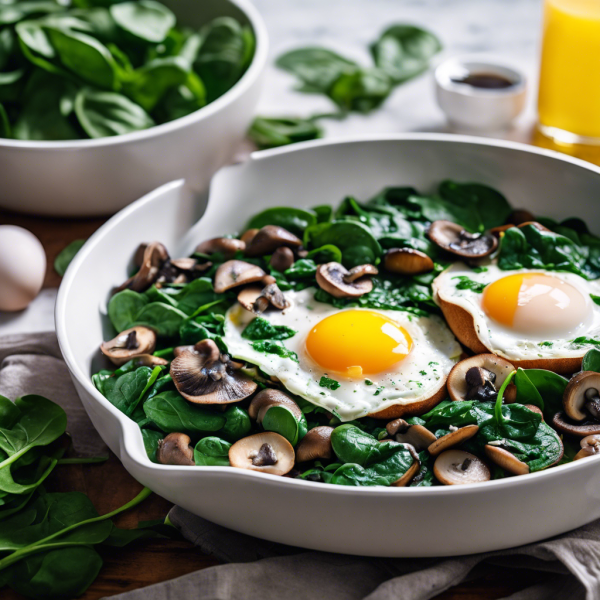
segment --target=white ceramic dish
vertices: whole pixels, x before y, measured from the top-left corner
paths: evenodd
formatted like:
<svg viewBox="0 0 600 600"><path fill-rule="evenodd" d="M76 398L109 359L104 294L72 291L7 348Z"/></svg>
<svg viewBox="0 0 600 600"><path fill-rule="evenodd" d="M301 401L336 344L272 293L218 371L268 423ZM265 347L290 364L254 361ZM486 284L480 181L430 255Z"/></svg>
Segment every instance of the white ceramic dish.
<svg viewBox="0 0 600 600"><path fill-rule="evenodd" d="M115 137L87 140L44 142L0 139L0 167L2 174L2 188L0 204L3 208L40 215L67 216L84 216L112 214L160 185L178 178L185 178L190 186L199 191L207 188L213 174L231 159L251 122L258 99L267 56L268 39L265 25L250 0L169 0L161 0L175 12L181 24L198 28L217 16L232 16L252 27L256 40L255 55L249 68L236 85L215 101L198 111L180 119L142 131Z"/></svg>
<svg viewBox="0 0 600 600"><path fill-rule="evenodd" d="M97 430L133 476L160 495L201 516L241 532L279 542L327 551L380 556L414 556L457 555L510 547L553 536L600 517L600 463L597 456L526 476L462 486L426 488L354 488L314 483L224 467L173 467L153 464L147 459L138 426L113 407L92 385L90 376L98 359L98 346L103 337L103 323L98 311L104 311L109 289L124 280L135 248L141 241L162 240L174 255L187 255L200 240L241 228L249 216L266 207L280 204L303 207L340 201L348 193L365 198L387 185L404 184L427 190L445 178L486 183L500 189L516 207L525 207L552 217L582 216L593 230L600 231L600 213L595 205L600 187L600 168L568 157L518 144L464 137L426 134L409 134L392 138L336 142L312 142L285 149L257 153L245 164L223 169L213 180L206 212L207 195L196 197L180 180L163 186L117 214L90 239L69 268L59 292L56 310L56 324L60 345L80 397Z"/></svg>

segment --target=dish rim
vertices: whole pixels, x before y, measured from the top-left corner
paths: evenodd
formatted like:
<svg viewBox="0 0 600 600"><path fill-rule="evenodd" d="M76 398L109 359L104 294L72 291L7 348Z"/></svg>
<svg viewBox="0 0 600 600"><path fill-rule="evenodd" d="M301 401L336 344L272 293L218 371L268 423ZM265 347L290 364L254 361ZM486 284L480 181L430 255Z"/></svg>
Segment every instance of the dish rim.
<svg viewBox="0 0 600 600"><path fill-rule="evenodd" d="M200 476L205 472L222 476L247 478L249 482L253 480L269 485L298 486L308 492L353 495L372 495L381 496L410 494L416 497L434 498L471 492L485 493L489 489L491 494L496 487L520 488L541 478L560 477L565 470L585 469L600 459L600 455L531 473L524 477L510 477L486 482L447 486L418 487L348 486L312 482L288 477L229 467L205 466L184 466L162 465L154 463L144 454L141 461L132 447L132 436L128 435L128 430L133 427L141 441L141 432L136 423L111 404L94 386L90 375L86 375L79 366L69 344L66 330L67 300L70 290L76 281L79 270L91 252L102 240L104 234L144 205L152 202L169 190L185 186L185 181L181 179L162 185L126 207L114 215L92 235L76 256L66 272L58 292L55 308L56 331L60 349L71 374L92 398L104 406L117 420L120 426L120 448L139 469L162 472L187 473L191 476ZM324 139L298 143L290 146L255 152L250 155L249 161L257 161L272 157L321 147L385 141L428 141L446 143L466 143L474 145L502 148L553 158L584 168L600 176L600 167L555 151L536 147L517 142L465 135L437 133L404 133L356 136L346 139ZM216 176L229 168L225 166Z"/></svg>
<svg viewBox="0 0 600 600"><path fill-rule="evenodd" d="M74 150L131 144L151 138L169 134L185 128L195 123L209 118L213 115L239 99L261 74L267 62L269 45L266 25L257 8L248 0L226 0L238 8L247 18L255 35L255 49L251 63L240 79L220 97L190 114L162 124L156 125L144 130L113 136L91 139L67 140L19 140L0 138L0 148L9 148L47 151L52 150Z"/></svg>

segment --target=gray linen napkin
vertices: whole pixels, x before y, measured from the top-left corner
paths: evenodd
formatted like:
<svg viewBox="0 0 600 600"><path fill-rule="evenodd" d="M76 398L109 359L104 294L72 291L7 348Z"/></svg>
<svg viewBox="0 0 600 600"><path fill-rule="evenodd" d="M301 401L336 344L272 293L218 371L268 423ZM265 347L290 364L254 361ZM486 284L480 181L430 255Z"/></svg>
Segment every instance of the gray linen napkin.
<svg viewBox="0 0 600 600"><path fill-rule="evenodd" d="M427 600L468 578L472 570L485 560L508 569L520 568L540 570L548 573L547 581L511 596L509 600L545 600L557 598L573 600L600 600L600 520L552 540L501 552L444 559L398 559L366 558L309 551L262 540L229 530L175 507L169 515L171 521L189 541L228 564L202 570L174 580L111 597L115 600L253 600L259 598L263 600L355 600ZM0 394L12 399L25 394L41 394L60 404L68 414L68 429L73 437L75 449L81 454L98 454L106 449L86 414L76 393L61 355L54 332L29 335L13 335L0 338Z"/></svg>

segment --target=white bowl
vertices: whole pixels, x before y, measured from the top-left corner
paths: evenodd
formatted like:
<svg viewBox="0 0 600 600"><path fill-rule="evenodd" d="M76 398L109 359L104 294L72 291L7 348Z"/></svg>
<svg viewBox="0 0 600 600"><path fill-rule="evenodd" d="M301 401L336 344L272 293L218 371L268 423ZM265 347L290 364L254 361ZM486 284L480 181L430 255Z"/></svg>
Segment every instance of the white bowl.
<svg viewBox="0 0 600 600"><path fill-rule="evenodd" d="M202 190L208 187L212 175L232 158L252 119L257 104L268 51L268 36L262 19L250 0L161 0L175 12L181 24L198 28L217 16L232 16L251 26L257 39L253 61L244 75L228 92L202 109L184 117L143 131L107 138L67 141L27 141L0 139L0 164L2 168L2 184L0 204L3 208L40 215L67 216L87 216L112 214L160 185L178 178L185 178L194 189Z"/></svg>
<svg viewBox="0 0 600 600"><path fill-rule="evenodd" d="M515 207L524 207L551 217L583 216L594 231L600 230L600 214L595 204L600 188L600 168L563 155L513 143L431 134L409 134L387 138L337 142L320 141L255 154L247 163L223 169L213 180L206 212L207 195L195 196L181 180L167 184L117 214L88 241L70 266L59 291L56 309L56 324L60 346L84 406L102 437L136 479L170 501L219 524L248 534L279 542L327 551L376 556L427 556L464 554L510 547L555 535L600 517L600 462L597 456L526 476L460 486L425 488L358 488L314 483L227 467L178 467L153 464L147 459L138 426L109 403L93 386L90 377L97 366L99 344L103 338L103 318L110 288L126 279L128 263L140 241L162 240L174 256L188 254L200 240L240 229L251 214L273 205L304 207L338 202L349 193L363 199L390 185L410 185L427 192L444 178L488 183L504 192Z"/></svg>

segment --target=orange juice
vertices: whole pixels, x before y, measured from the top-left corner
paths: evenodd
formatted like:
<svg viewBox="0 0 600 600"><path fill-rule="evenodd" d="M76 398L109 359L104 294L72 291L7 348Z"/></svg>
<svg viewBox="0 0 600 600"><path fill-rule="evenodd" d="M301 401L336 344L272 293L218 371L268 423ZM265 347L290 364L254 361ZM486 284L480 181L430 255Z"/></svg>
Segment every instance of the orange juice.
<svg viewBox="0 0 600 600"><path fill-rule="evenodd" d="M541 134L561 145L600 145L600 0L545 0L544 27L538 105Z"/></svg>

